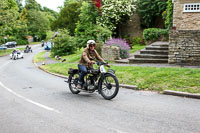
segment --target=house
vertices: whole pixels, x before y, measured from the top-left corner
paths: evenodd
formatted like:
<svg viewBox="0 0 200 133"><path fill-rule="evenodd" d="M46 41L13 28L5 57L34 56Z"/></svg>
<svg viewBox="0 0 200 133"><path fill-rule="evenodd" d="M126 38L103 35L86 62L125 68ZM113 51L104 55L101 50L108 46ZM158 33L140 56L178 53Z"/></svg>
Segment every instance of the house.
<svg viewBox="0 0 200 133"><path fill-rule="evenodd" d="M169 56L168 63L171 64L179 64L196 65L200 65L200 0L173 0L174 4L173 15L173 27L171 31L170 30L169 49Z"/></svg>

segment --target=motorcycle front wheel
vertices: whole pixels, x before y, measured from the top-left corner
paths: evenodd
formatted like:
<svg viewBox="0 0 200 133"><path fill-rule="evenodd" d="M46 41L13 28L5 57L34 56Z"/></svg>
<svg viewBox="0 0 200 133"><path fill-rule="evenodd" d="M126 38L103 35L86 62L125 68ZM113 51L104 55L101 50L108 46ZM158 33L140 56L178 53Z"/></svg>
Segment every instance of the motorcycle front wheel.
<svg viewBox="0 0 200 133"><path fill-rule="evenodd" d="M70 91L74 94L76 94L80 93L79 89L78 91L77 88L79 76L79 74L71 74L69 77L68 81L69 85L69 87Z"/></svg>
<svg viewBox="0 0 200 133"><path fill-rule="evenodd" d="M101 95L107 100L111 100L112 99L118 94L119 88L119 83L117 77L111 74L107 74L101 79L100 84L100 90L99 90Z"/></svg>

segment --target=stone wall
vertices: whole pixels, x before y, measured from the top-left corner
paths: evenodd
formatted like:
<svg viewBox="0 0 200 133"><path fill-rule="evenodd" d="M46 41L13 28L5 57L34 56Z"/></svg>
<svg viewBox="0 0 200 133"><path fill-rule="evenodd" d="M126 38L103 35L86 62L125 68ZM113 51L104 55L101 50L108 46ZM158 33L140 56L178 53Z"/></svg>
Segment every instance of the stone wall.
<svg viewBox="0 0 200 133"><path fill-rule="evenodd" d="M120 51L119 47L113 46L104 46L102 49L102 56L104 60L107 60L112 61L120 59Z"/></svg>
<svg viewBox="0 0 200 133"><path fill-rule="evenodd" d="M169 49L169 56L168 63L171 64L179 64L196 65L200 65L200 30L182 30L176 31L178 30L173 30L170 32Z"/></svg>
<svg viewBox="0 0 200 133"><path fill-rule="evenodd" d="M125 23L122 24L119 30L119 35L122 36L122 37L126 35L126 36L130 36L131 38L136 37L140 37L140 38L142 37L142 33L143 31L141 27L140 18L138 14L136 13L135 13L131 16L130 20Z"/></svg>
<svg viewBox="0 0 200 133"><path fill-rule="evenodd" d="M174 14L173 19L173 26L176 27L177 30L200 30L200 12L183 12L184 4L191 3L200 3L200 0L174 0L174 9L173 16Z"/></svg>

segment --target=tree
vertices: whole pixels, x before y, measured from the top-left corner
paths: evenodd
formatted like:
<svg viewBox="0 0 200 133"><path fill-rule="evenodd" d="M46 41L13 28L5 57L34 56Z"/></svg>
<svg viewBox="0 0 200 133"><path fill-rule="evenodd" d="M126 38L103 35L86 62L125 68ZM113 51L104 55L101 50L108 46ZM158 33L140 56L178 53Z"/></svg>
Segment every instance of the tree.
<svg viewBox="0 0 200 133"><path fill-rule="evenodd" d="M51 26L52 30L60 29L64 29L65 28L69 30L69 34L72 35L74 35L75 30L76 26L77 21L78 23L79 18L81 3L79 2L75 2L67 4L67 6L61 9L58 19L56 21L55 20Z"/></svg>
<svg viewBox="0 0 200 133"><path fill-rule="evenodd" d="M103 2L103 6L101 8L101 14L97 19L97 23L102 26L107 28L112 31L115 31L120 23L124 22L129 19L130 15L131 16L135 9L135 5L129 0L104 0Z"/></svg>
<svg viewBox="0 0 200 133"><path fill-rule="evenodd" d="M141 18L141 23L143 27L145 27L149 28L154 27L154 24L156 17L161 16L161 15L166 9L167 3L166 5L166 0L138 0L138 12Z"/></svg>
<svg viewBox="0 0 200 133"><path fill-rule="evenodd" d="M42 8L40 4L39 4L34 0L25 0L25 8L28 10L30 10L33 9L38 11L43 9Z"/></svg>
<svg viewBox="0 0 200 133"><path fill-rule="evenodd" d="M15 0L16 4L17 3L19 10L19 12L21 12L23 8L22 1L23 0Z"/></svg>
<svg viewBox="0 0 200 133"><path fill-rule="evenodd" d="M19 11L17 4L14 0L2 0L0 4L0 29L1 33L0 33L1 35L0 36L8 35L12 35L12 28L16 25L16 21L19 16L18 9Z"/></svg>
<svg viewBox="0 0 200 133"><path fill-rule="evenodd" d="M103 28L103 27L96 24L96 17L98 16L98 12L97 7L89 3L85 2L84 1L81 8L81 12L79 16L80 20L78 21L77 26L75 30L75 34L77 42L77 47L82 48L80 47L85 47L87 41L91 39L95 40L100 43L102 43L112 35L112 32L106 28Z"/></svg>
<svg viewBox="0 0 200 133"><path fill-rule="evenodd" d="M29 34L33 36L34 37L38 36L36 37L40 39L45 39L46 35L46 30L47 32L50 28L49 20L48 19L43 12L32 9L30 10L28 10L27 13L27 21L28 19L27 23Z"/></svg>

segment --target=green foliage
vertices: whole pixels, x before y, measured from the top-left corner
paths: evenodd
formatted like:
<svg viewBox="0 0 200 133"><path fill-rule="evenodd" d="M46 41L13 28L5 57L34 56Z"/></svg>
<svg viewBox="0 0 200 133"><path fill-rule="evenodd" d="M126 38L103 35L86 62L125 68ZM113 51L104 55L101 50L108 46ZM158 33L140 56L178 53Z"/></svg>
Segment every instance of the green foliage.
<svg viewBox="0 0 200 133"><path fill-rule="evenodd" d="M79 18L81 3L79 2L72 2L74 3L70 3L65 6L67 7L62 8L60 12L59 16L57 20L53 22L51 26L52 30L61 29L65 28L69 30L70 35L74 35L75 30L76 26L77 21L78 23Z"/></svg>
<svg viewBox="0 0 200 133"><path fill-rule="evenodd" d="M155 20L157 16L161 16L162 12L166 10L167 4L166 5L166 0L138 0L138 12L141 18L141 22L142 26L149 28L154 27L154 20Z"/></svg>
<svg viewBox="0 0 200 133"><path fill-rule="evenodd" d="M143 32L143 36L146 41L150 40L154 41L159 39L161 37L165 37L168 41L169 34L167 29L152 28L148 28L150 29L145 29Z"/></svg>
<svg viewBox="0 0 200 133"><path fill-rule="evenodd" d="M36 11L42 10L41 5L36 2L36 0L25 0L25 8L29 10L38 10Z"/></svg>
<svg viewBox="0 0 200 133"><path fill-rule="evenodd" d="M46 37L46 30L47 32L50 28L49 20L48 19L43 12L31 9L32 10L28 10L27 15L28 22L27 23L29 34L33 36L34 37L38 36L36 37L40 40L37 41L42 40L44 40Z"/></svg>
<svg viewBox="0 0 200 133"><path fill-rule="evenodd" d="M53 40L55 44L54 45L52 48L51 53L52 57L53 56L59 55L60 56L72 54L76 51L76 47L75 43L74 38L70 36L68 31L64 29L62 30L57 31L60 33L53 39L55 40Z"/></svg>
<svg viewBox="0 0 200 133"><path fill-rule="evenodd" d="M97 21L98 24L109 29L109 30L114 31L117 29L118 24L124 22L129 19L130 15L131 16L135 9L135 5L132 4L130 0L104 0L103 2L103 6L101 8L101 14L102 15L98 16Z"/></svg>
<svg viewBox="0 0 200 133"><path fill-rule="evenodd" d="M173 21L173 5L172 0L168 0L167 3L167 9L163 14L163 16L165 20L165 26L167 29L171 29L169 28L172 27Z"/></svg>
<svg viewBox="0 0 200 133"><path fill-rule="evenodd" d="M143 39L139 37L134 37L132 40L132 44L135 45L145 45L144 39Z"/></svg>
<svg viewBox="0 0 200 133"><path fill-rule="evenodd" d="M107 29L97 25L96 22L96 18L98 14L97 9L96 7L91 4L87 3L88 2L83 2L81 9L81 14L79 15L80 19L80 21L78 21L77 26L75 30L75 34L77 43L77 47L81 48L82 47L86 47L86 42L91 39L92 39L98 42L103 43L104 43L107 38L111 37L112 33L111 31Z"/></svg>

